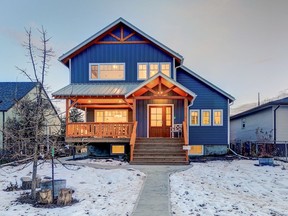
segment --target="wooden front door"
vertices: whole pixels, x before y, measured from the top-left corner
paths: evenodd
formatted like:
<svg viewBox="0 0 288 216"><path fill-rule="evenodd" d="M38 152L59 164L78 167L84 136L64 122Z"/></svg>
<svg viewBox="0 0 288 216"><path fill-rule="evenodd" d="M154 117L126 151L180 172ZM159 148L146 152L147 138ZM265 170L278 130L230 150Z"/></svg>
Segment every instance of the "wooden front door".
<svg viewBox="0 0 288 216"><path fill-rule="evenodd" d="M170 137L170 128L172 124L172 106L150 106L149 109L149 137Z"/></svg>

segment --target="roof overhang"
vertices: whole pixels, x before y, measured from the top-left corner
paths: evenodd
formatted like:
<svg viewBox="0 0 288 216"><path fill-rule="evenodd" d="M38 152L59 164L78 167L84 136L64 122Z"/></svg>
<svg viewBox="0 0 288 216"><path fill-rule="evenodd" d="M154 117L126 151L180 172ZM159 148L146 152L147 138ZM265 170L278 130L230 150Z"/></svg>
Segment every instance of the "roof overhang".
<svg viewBox="0 0 288 216"><path fill-rule="evenodd" d="M78 52L83 50L94 44L94 42L102 38L104 34L115 29L121 23L127 26L145 38L149 41L157 46L161 49L173 56L176 60L178 60L180 64L182 64L184 59L183 56L172 50L163 44L153 38L122 18L121 17L115 21L95 34L72 49L66 53L61 56L60 56L58 60L62 62L63 64L67 65L69 60L70 59Z"/></svg>
<svg viewBox="0 0 288 216"><path fill-rule="evenodd" d="M144 94L154 87L160 83L164 85L169 89L168 91L172 90L172 91L189 99L190 99L191 103L194 101L197 96L196 94L179 83L162 73L157 73L155 75L143 82L135 88L126 94L125 93L125 98L129 98L139 96ZM158 91L158 97L163 97L163 98L167 97L165 95L161 96L162 92L160 94Z"/></svg>

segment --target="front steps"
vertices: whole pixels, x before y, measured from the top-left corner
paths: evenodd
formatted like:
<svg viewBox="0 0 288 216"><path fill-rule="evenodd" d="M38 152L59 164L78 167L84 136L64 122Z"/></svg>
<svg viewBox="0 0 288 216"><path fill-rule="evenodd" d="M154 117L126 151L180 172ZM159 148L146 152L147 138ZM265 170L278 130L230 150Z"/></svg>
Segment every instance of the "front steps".
<svg viewBox="0 0 288 216"><path fill-rule="evenodd" d="M186 154L184 150L183 151L184 139L182 138L137 138L136 141L134 151L134 159L129 164L136 165L187 165L189 162L186 161Z"/></svg>

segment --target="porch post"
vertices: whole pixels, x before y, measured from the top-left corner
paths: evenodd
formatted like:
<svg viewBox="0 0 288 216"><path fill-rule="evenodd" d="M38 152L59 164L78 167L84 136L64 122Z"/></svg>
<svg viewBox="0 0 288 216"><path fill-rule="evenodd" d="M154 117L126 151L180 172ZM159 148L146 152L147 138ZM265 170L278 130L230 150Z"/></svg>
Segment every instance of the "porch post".
<svg viewBox="0 0 288 216"><path fill-rule="evenodd" d="M188 100L186 97L184 100L184 121L186 121L188 125L188 123L187 113L188 111Z"/></svg>
<svg viewBox="0 0 288 216"><path fill-rule="evenodd" d="M137 99L134 98L133 101L133 122L137 121L136 120L136 114L137 104L136 106L137 102L136 104L137 100Z"/></svg>
<svg viewBox="0 0 288 216"><path fill-rule="evenodd" d="M70 117L69 114L69 99L66 99L66 120L65 118L66 122L66 136L68 133L68 125Z"/></svg>

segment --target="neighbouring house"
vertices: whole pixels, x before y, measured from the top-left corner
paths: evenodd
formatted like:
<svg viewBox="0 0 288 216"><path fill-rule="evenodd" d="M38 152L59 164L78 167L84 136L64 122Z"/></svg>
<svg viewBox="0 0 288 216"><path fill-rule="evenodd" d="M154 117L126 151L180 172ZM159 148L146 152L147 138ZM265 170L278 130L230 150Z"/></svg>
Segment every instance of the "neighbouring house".
<svg viewBox="0 0 288 216"><path fill-rule="evenodd" d="M5 127L5 122L8 120L6 119L15 117L15 110L18 102L25 99L25 98L33 100L35 97L38 87L37 82L0 82L0 140L0 150L5 148L5 135L4 131ZM47 114L47 129L44 134L53 134L60 131L61 122L59 117L54 107L45 91L44 92L44 98L48 99L51 106L51 109L47 112L49 112L49 117Z"/></svg>
<svg viewBox="0 0 288 216"><path fill-rule="evenodd" d="M107 157L119 154L130 154L130 160L135 163L172 162L188 162L188 155L197 155L226 154L229 143L229 115L230 105L234 98L222 90L183 65L183 57L122 18L115 21L60 57L59 60L69 69L70 79L70 84L52 94L54 98L66 99L66 142L79 142L88 143L88 154ZM85 112L85 122L79 123L69 122L69 110L73 107L81 109Z"/></svg>
<svg viewBox="0 0 288 216"><path fill-rule="evenodd" d="M287 134L288 126L288 97L281 99L272 101L253 108L235 115L231 116L230 120L231 122L231 143L238 141L244 142L249 141L257 141L256 130L258 128L264 132L271 133L271 141L279 143L286 141L288 141L288 132Z"/></svg>

